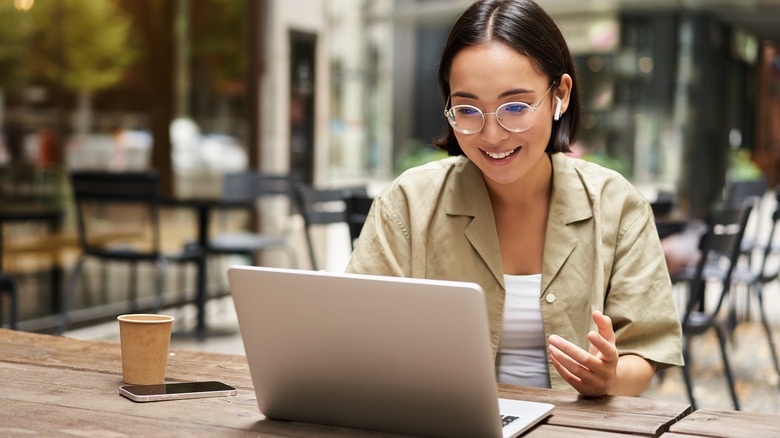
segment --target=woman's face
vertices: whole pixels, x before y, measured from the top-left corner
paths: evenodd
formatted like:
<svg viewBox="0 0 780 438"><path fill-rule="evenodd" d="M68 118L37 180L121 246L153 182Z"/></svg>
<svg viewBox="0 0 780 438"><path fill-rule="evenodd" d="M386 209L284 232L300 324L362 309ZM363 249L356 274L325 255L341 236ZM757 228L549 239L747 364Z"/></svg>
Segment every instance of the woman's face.
<svg viewBox="0 0 780 438"><path fill-rule="evenodd" d="M550 139L555 98L552 90L545 96L550 86L549 78L537 72L529 59L502 43L492 42L463 49L453 59L450 72L451 105L470 105L478 108L485 113L495 112L500 105L509 102L524 102L533 107L540 104L534 115L534 122L528 130L518 133L508 131L497 122L495 115L486 114L483 129L476 134L466 135L455 130L455 135L464 153L480 168L488 183L509 184L527 177L532 179L548 177L550 166L545 150Z"/></svg>

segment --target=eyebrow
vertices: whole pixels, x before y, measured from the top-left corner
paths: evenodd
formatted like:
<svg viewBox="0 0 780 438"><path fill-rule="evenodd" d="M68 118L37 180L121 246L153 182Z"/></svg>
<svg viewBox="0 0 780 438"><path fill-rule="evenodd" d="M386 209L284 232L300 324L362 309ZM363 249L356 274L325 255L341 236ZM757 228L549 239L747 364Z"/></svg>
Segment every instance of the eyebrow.
<svg viewBox="0 0 780 438"><path fill-rule="evenodd" d="M498 96L499 99L514 95L527 94L533 93L533 90L522 88L516 88L518 89L513 89L502 92ZM474 99L479 99L476 95L471 93L458 91L452 93L452 97L460 97Z"/></svg>

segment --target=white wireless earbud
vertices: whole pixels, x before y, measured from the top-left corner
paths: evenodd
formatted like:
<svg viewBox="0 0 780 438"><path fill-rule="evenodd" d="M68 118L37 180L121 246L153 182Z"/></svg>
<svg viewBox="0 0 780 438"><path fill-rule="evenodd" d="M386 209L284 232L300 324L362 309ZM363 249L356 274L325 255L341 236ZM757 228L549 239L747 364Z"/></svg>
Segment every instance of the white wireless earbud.
<svg viewBox="0 0 780 438"><path fill-rule="evenodd" d="M557 121L560 119L561 113L561 109L562 101L560 97L557 96L555 97L556 101L556 107L554 115L554 120Z"/></svg>

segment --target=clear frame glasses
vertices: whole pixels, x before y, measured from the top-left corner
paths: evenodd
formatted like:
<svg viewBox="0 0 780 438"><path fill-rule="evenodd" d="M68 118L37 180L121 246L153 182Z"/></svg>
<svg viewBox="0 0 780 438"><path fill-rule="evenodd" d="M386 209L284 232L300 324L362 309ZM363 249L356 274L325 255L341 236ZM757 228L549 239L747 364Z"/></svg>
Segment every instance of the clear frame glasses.
<svg viewBox="0 0 780 438"><path fill-rule="evenodd" d="M487 115L491 114L495 115L497 121L505 130L515 133L525 132L532 127L535 120L535 113L556 83L553 82L537 104L532 106L523 102L508 102L501 105L493 112L484 112L473 105L456 105L444 111L445 116L453 129L463 134L470 135L480 132L484 126Z"/></svg>

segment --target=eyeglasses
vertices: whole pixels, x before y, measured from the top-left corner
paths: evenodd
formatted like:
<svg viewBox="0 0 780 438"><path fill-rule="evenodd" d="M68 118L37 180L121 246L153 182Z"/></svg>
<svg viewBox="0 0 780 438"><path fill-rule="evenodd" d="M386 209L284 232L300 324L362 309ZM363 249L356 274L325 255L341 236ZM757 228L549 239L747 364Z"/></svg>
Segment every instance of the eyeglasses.
<svg viewBox="0 0 780 438"><path fill-rule="evenodd" d="M495 114L498 124L510 132L518 133L526 131L532 127L535 119L535 113L551 90L555 83L553 82L537 104L533 106L523 102L508 102L501 105L497 108L495 112L484 112L475 106L469 105L456 105L443 112L453 129L463 134L469 135L479 133L484 126L487 114ZM449 106L449 97L447 103Z"/></svg>

